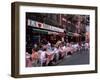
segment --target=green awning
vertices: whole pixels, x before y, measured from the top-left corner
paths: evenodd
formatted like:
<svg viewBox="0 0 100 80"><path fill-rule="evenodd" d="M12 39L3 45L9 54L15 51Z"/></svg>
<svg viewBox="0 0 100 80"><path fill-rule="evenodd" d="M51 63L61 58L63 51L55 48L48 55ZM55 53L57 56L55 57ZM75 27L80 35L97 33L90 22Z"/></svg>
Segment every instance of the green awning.
<svg viewBox="0 0 100 80"><path fill-rule="evenodd" d="M33 29L33 33L34 32L42 34L48 34L48 31L39 29Z"/></svg>

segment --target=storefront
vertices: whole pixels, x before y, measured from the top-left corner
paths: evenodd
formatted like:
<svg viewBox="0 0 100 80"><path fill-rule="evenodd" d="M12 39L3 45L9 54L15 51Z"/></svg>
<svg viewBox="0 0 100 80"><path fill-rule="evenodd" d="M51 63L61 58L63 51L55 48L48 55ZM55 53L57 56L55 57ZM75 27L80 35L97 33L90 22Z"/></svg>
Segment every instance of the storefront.
<svg viewBox="0 0 100 80"><path fill-rule="evenodd" d="M27 39L26 41L30 42L33 48L34 44L38 44L45 43L45 45L48 41L52 44L55 44L58 40L62 40L62 37L64 37L60 35L64 33L64 29L63 29L53 26L42 23L28 19L27 23L28 21L26 28L27 26L26 33L27 31L26 36L29 35L30 37L29 36L30 40L28 41ZM32 33L29 33L30 32Z"/></svg>
<svg viewBox="0 0 100 80"><path fill-rule="evenodd" d="M54 44L59 40L62 40L62 36L63 37L60 32L56 32L45 30L38 29L34 28L32 28L32 33L33 31L32 36L33 34L32 38L33 36L33 42L38 43L39 43L44 39L45 39L51 43Z"/></svg>
<svg viewBox="0 0 100 80"><path fill-rule="evenodd" d="M69 32L65 35L67 35L68 42L73 42L78 43L76 42L80 43L85 41L85 35L81 34L79 34L75 33Z"/></svg>

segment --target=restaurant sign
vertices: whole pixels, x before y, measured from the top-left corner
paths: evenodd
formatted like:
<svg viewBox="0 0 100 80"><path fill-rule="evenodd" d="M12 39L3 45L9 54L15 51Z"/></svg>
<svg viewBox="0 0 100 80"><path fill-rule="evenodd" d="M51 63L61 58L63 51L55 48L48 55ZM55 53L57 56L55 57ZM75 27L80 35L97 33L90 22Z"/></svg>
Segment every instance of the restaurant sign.
<svg viewBox="0 0 100 80"><path fill-rule="evenodd" d="M58 32L64 32L64 29L63 29L53 26L43 23L29 19L28 20L28 26L30 26L40 28L50 30Z"/></svg>

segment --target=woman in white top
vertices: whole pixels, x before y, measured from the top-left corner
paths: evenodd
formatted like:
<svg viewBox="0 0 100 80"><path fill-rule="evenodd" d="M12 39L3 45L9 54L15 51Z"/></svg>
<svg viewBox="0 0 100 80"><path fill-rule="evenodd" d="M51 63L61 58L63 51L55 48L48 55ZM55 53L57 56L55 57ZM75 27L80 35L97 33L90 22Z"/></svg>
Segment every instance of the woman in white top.
<svg viewBox="0 0 100 80"><path fill-rule="evenodd" d="M41 49L40 56L40 63L42 67L46 62L46 51L44 50L42 51Z"/></svg>

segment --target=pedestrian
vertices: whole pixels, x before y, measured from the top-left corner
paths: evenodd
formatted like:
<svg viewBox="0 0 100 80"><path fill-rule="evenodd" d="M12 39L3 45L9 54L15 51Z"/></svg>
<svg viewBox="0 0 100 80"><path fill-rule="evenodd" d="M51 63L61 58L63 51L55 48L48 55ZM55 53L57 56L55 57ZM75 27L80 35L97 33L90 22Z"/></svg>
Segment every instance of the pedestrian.
<svg viewBox="0 0 100 80"><path fill-rule="evenodd" d="M46 56L47 58L46 53L46 48L43 47L43 50L41 50L40 55L40 64L41 66L45 66L46 64L46 59L47 61Z"/></svg>
<svg viewBox="0 0 100 80"><path fill-rule="evenodd" d="M59 46L57 45L55 45L54 49L53 53L54 51L55 57L54 55L54 60L56 63L59 59Z"/></svg>
<svg viewBox="0 0 100 80"><path fill-rule="evenodd" d="M32 53L31 57L33 66L36 66L34 67L38 66L39 55L36 48L34 48L32 49Z"/></svg>

